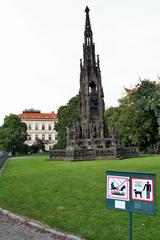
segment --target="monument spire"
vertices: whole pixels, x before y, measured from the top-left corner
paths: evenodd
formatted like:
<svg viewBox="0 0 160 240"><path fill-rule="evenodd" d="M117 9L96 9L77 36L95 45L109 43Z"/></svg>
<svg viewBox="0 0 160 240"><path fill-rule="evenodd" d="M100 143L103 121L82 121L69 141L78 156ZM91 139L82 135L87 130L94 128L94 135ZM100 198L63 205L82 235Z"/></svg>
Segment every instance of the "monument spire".
<svg viewBox="0 0 160 240"><path fill-rule="evenodd" d="M85 10L86 16L85 25L84 36L83 53L83 60L84 66L90 73L91 68L95 66L96 65L95 54L95 47L93 41L93 35L91 27L89 12L90 10L88 6L86 6Z"/></svg>
<svg viewBox="0 0 160 240"><path fill-rule="evenodd" d="M102 145L103 140L106 135L106 129L104 125L104 103L103 88L101 82L101 75L99 63L99 54L96 60L95 53L95 45L93 42L93 35L91 27L90 19L89 14L90 8L89 10L88 5L85 9L86 16L85 23L84 37L83 52L83 65L81 61L80 84L79 98L80 100L80 120L81 138L86 139L99 138ZM91 146L86 144L86 148ZM91 144L90 140L88 144Z"/></svg>
<svg viewBox="0 0 160 240"><path fill-rule="evenodd" d="M89 13L90 10L88 6L87 6L85 10L86 14L86 18L85 27L84 35L85 41L85 45L92 45L92 34L93 36L92 32L90 20Z"/></svg>
<svg viewBox="0 0 160 240"><path fill-rule="evenodd" d="M85 10L86 14L86 18L85 27L85 35L87 33L91 33L92 35L92 32L90 20L89 14L90 8L89 10L88 5Z"/></svg>

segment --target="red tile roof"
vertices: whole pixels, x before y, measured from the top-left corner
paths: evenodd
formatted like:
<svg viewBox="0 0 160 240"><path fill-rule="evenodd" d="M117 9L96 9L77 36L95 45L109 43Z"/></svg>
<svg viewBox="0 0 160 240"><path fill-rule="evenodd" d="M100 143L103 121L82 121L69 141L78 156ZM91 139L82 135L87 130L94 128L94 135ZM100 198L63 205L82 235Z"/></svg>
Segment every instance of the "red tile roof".
<svg viewBox="0 0 160 240"><path fill-rule="evenodd" d="M53 113L40 113L34 112L36 113L32 112L24 112L26 113L19 114L18 117L20 117L22 119L55 119L57 118L57 114Z"/></svg>

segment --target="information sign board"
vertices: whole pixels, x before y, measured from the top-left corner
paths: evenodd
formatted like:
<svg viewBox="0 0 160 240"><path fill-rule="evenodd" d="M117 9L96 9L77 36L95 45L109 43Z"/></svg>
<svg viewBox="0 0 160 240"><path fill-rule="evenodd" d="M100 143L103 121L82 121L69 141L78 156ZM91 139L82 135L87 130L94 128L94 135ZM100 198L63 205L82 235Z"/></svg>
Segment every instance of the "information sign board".
<svg viewBox="0 0 160 240"><path fill-rule="evenodd" d="M156 178L155 174L149 173L126 172L112 171L107 171L106 180L106 205L108 208L119 209L131 212L136 212L154 215L156 214Z"/></svg>

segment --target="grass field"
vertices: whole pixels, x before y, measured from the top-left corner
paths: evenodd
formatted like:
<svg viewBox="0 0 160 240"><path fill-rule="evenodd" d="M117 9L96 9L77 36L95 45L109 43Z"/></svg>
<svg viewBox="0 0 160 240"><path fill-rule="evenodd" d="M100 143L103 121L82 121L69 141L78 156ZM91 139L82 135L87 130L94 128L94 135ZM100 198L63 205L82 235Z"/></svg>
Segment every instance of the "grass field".
<svg viewBox="0 0 160 240"><path fill-rule="evenodd" d="M37 157L32 157L12 159L8 160L0 180L0 207L7 209L13 212L42 222L60 230L77 234L88 240L127 240L128 236L128 215L126 212L106 209L105 204L105 178L106 170L116 170L146 172L152 172L157 174L157 211L160 207L160 189L159 185L160 173L160 157L148 157L131 159L118 161L119 160L109 161L88 161L78 162L48 161L46 156ZM157 212L157 216L150 216L142 214L133 213L133 240L160 240L160 217Z"/></svg>

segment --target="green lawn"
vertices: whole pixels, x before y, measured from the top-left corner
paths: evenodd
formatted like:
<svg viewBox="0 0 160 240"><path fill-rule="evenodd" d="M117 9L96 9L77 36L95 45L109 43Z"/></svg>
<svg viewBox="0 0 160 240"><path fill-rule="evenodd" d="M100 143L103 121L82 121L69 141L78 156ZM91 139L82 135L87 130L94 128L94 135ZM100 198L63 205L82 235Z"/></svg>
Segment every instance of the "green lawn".
<svg viewBox="0 0 160 240"><path fill-rule="evenodd" d="M0 180L0 207L7 209L13 212L42 222L63 231L79 234L87 240L127 240L128 236L128 216L127 212L106 209L105 204L105 178L106 170L114 170L146 172L152 172L157 174L157 209L159 209L160 197L160 189L158 185L160 176L160 157L151 157L139 158L117 161L119 160L109 161L87 161L79 162L47 161L47 156L20 158L8 160ZM160 240L160 217L158 213L156 217L140 214L133 213L133 240Z"/></svg>

